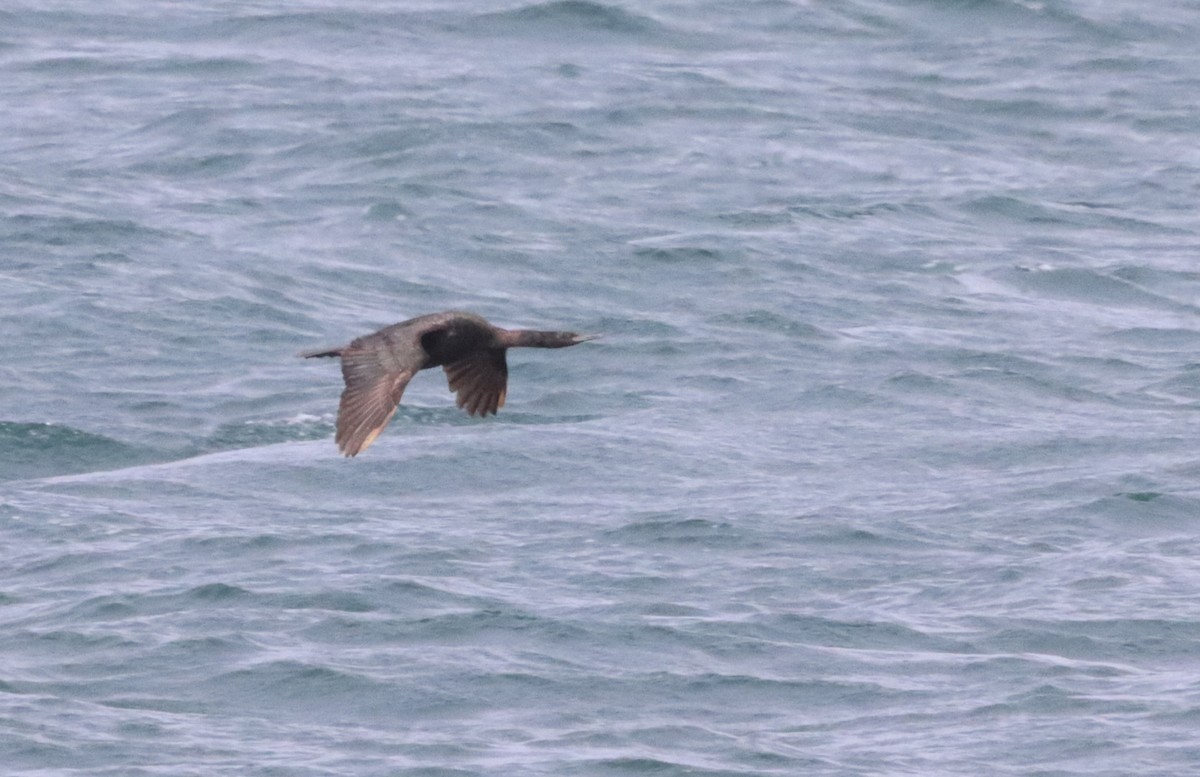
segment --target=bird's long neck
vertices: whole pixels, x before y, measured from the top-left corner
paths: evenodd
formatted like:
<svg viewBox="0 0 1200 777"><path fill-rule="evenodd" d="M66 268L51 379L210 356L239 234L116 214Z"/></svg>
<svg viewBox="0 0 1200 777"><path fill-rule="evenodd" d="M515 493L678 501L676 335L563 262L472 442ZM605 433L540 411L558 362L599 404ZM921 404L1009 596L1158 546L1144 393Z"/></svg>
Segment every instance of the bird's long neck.
<svg viewBox="0 0 1200 777"><path fill-rule="evenodd" d="M529 330L519 330L501 330L498 336L500 344L505 347L561 348L577 344L581 339L573 333L567 332Z"/></svg>

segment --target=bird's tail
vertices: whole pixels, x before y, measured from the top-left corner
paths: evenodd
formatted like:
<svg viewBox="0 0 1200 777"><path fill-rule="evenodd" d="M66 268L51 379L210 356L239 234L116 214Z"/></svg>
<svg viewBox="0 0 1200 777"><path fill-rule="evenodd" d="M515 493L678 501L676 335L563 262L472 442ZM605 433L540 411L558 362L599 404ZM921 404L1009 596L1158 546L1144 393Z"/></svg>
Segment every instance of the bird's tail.
<svg viewBox="0 0 1200 777"><path fill-rule="evenodd" d="M300 352L297 356L304 358L335 357L341 357L343 349L341 346L337 348Z"/></svg>

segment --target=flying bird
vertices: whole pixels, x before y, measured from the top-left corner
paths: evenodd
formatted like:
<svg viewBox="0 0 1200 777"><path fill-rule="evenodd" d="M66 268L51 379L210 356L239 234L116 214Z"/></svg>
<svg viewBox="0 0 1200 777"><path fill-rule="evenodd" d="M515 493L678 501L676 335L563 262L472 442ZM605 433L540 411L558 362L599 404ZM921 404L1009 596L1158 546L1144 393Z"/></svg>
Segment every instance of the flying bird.
<svg viewBox="0 0 1200 777"><path fill-rule="evenodd" d="M300 353L303 358L340 357L345 386L340 400L335 439L341 453L352 458L372 444L394 415L406 386L419 370L440 366L445 370L451 392L456 392L456 404L473 416L493 414L504 405L507 387L506 349L516 347L561 348L594 339L596 335L580 335L569 332L502 329L475 314L461 311L448 311L415 317L358 338L342 347Z"/></svg>

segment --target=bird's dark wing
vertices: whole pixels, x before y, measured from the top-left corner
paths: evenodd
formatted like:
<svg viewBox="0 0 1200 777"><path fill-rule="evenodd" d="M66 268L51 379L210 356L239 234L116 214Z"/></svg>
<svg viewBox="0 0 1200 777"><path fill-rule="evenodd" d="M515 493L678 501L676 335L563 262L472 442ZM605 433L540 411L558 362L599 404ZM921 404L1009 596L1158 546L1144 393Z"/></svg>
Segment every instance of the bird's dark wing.
<svg viewBox="0 0 1200 777"><path fill-rule="evenodd" d="M443 366L447 376L450 390L457 393L456 404L472 415L483 415L494 414L505 402L507 382L507 368L504 348L476 350L458 360Z"/></svg>
<svg viewBox="0 0 1200 777"><path fill-rule="evenodd" d="M341 396L337 424L336 441L343 455L352 457L368 447L382 431L395 413L405 388L417 370L410 366L398 363L392 355L373 342L375 335L356 340L341 351L342 371L346 386Z"/></svg>

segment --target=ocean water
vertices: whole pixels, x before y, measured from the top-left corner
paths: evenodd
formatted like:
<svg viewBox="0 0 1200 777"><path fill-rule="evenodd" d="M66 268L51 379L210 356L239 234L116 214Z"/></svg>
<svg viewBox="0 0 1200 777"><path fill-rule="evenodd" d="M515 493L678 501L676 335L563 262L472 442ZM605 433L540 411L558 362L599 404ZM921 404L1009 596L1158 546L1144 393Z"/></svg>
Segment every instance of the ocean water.
<svg viewBox="0 0 1200 777"><path fill-rule="evenodd" d="M1180 775L1200 772L1200 7L1195 2L650 0L104 2L16 0L0 8L0 756L5 775L321 776L544 775ZM419 374L387 432L358 459L340 458L332 439L341 378L335 363L295 357L412 316L449 308L473 309L499 324L604 333L603 339L560 351L513 351L507 408L483 421L457 411L439 370Z"/></svg>

